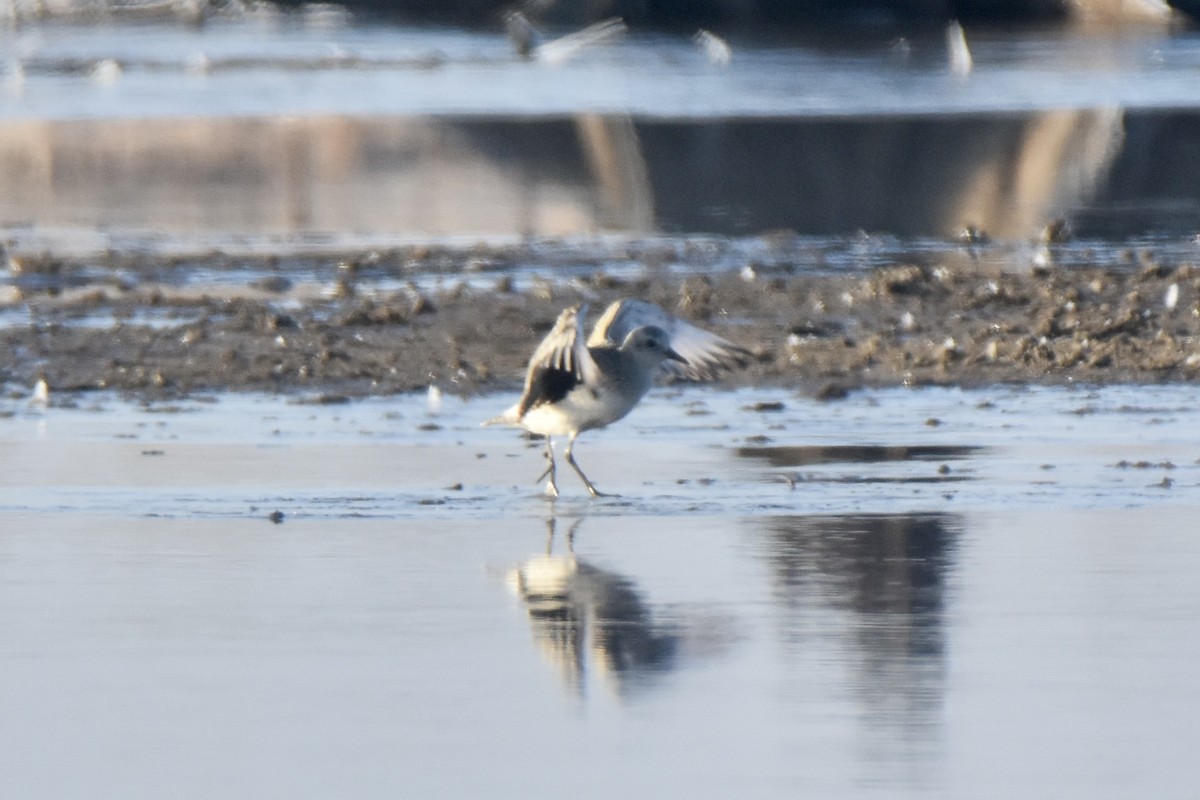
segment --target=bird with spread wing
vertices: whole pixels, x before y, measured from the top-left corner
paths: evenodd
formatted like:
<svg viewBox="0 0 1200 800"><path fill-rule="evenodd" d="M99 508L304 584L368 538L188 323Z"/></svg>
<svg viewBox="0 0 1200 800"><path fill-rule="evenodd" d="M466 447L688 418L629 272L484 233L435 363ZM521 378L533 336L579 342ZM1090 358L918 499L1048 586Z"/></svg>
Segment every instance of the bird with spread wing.
<svg viewBox="0 0 1200 800"><path fill-rule="evenodd" d="M721 372L748 363L750 353L738 345L680 319L649 303L629 299L611 303L585 341L583 327L587 305L566 308L530 358L521 399L504 413L484 423L512 425L546 437L547 469L538 479L547 478L546 494L558 497L552 436L568 436L565 458L594 498L602 495L583 472L573 457L574 443L581 432L605 427L625 417L650 389L660 371L683 380L711 380Z"/></svg>

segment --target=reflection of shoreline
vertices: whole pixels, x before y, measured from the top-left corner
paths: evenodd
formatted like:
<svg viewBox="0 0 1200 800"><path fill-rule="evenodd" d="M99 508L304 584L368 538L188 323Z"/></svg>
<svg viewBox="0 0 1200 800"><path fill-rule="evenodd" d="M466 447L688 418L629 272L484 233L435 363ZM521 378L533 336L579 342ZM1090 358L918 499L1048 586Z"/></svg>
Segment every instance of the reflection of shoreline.
<svg viewBox="0 0 1200 800"><path fill-rule="evenodd" d="M1200 113L1081 111L871 118L668 121L597 115L524 119L336 117L0 122L0 179L9 190L0 199L0 225L265 234L349 231L421 235L587 235L602 230L745 234L784 229L817 236L876 231L907 235L953 236L967 224L1005 238L1030 238L1055 217L1074 215L1111 229L1193 231L1200 202L1200 166L1179 155L1200 136ZM1125 128L1136 133L1137 153L1121 146Z"/></svg>
<svg viewBox="0 0 1200 800"><path fill-rule="evenodd" d="M565 554L554 555L555 520L550 518L546 553L528 558L509 572L508 583L525 604L534 640L545 661L556 668L563 683L574 695L587 696L592 675L621 697L682 666L690 657L724 648L724 644L710 626L704 639L693 636L689 620L681 618L664 621L662 613L646 601L639 586L626 576L596 566L575 556L572 539L582 520L576 520L566 538Z"/></svg>
<svg viewBox="0 0 1200 800"><path fill-rule="evenodd" d="M866 728L875 736L899 749L937 740L946 674L945 613L947 582L961 521L954 516L922 515L777 518L766 523L768 536L766 553L784 641L797 650L806 650L810 637L827 635L848 643L853 689L859 699ZM813 628L810 607L830 608L845 613L845 626L828 632Z"/></svg>
<svg viewBox="0 0 1200 800"><path fill-rule="evenodd" d="M1086 203L1119 149L1121 114L1081 111L781 120L752 120L640 126L660 225L667 230L715 230L725 233L744 233L770 229L789 229L810 235L881 231L902 235L951 236L970 225L1002 238L1030 238L1050 221Z"/></svg>

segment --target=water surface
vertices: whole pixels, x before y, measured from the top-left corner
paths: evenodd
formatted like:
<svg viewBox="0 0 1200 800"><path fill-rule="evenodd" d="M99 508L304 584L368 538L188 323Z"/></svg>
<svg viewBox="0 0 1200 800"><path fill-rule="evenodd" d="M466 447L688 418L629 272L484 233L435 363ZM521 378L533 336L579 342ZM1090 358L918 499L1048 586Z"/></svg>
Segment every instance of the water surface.
<svg viewBox="0 0 1200 800"><path fill-rule="evenodd" d="M1200 443L1187 386L1104 389L886 390L823 405L781 392L655 392L625 424L582 438L577 455L598 485L623 497L593 502L565 475L559 503L537 496L538 448L515 434L475 425L505 401L402 398L329 406L253 397L140 408L106 397L42 409L10 398L0 419L0 666L0 758L10 790L23 796L72 797L83 791L132 797L335 793L360 798L382 793L559 796L566 785L577 795L734 793L755 798L800 792L821 797L1189 797L1195 736L1189 709L1197 689L1200 545L1191 533L1198 503Z"/></svg>
<svg viewBox="0 0 1200 800"><path fill-rule="evenodd" d="M1200 37L1195 31L1148 28L1122 32L1061 29L1013 32L970 30L975 67L966 75L949 68L943 35L779 38L735 37L729 64L712 64L689 37L636 32L554 62L519 59L500 32L347 24L341 18L252 16L193 28L181 25L43 25L0 31L0 46L8 55L0 98L0 175L11 190L0 204L0 225L22 250L35 247L46 232L100 236L108 248L162 236L198 238L200 246L229 248L247 236L280 245L330 235L353 245L448 237L591 236L601 232L746 235L782 230L822 237L869 234L950 240L969 230L975 238L1029 242L1058 220L1067 220L1079 236L1121 246L1143 246L1137 237L1157 236L1156 245L1177 247L1200 228L1195 152L1198 132ZM832 249L846 260L856 245L839 240Z"/></svg>
<svg viewBox="0 0 1200 800"><path fill-rule="evenodd" d="M542 116L590 112L668 118L832 116L1017 111L1115 106L1135 109L1195 107L1200 95L1193 76L1200 63L1200 37L1193 31L1152 27L1121 31L967 31L975 67L965 76L952 71L941 31L887 39L865 30L857 38L817 33L799 41L732 36L733 59L726 66L711 63L687 35L670 36L639 31L553 62L520 60L502 32L375 25L316 24L298 17L247 17L194 28L175 24L111 25L46 25L0 31L11 77L19 63L25 75L0 103L0 118L42 118L270 115L386 114ZM121 67L120 73L92 71L107 58Z"/></svg>

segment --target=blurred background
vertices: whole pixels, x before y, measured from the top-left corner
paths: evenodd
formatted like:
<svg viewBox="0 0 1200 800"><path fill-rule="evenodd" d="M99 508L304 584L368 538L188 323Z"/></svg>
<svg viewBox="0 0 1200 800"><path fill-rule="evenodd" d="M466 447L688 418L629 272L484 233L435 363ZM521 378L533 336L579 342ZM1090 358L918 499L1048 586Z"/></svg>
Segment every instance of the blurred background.
<svg viewBox="0 0 1200 800"><path fill-rule="evenodd" d="M1191 249L1200 219L1200 2L1142 0L861 0L527 0L349 0L344 5L190 0L1 0L0 224L11 246L158 245L167 240L208 247L268 238L275 243L333 240L348 246L453 237L686 236L894 237L914 242L1095 240Z"/></svg>

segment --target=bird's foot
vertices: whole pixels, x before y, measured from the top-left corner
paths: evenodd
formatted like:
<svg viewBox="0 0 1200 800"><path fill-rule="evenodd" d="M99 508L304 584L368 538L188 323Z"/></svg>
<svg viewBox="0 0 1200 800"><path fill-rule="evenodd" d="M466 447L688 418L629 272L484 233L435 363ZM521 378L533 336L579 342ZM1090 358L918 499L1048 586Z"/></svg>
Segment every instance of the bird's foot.
<svg viewBox="0 0 1200 800"><path fill-rule="evenodd" d="M559 497L559 491L555 482L552 478L546 485L544 490L544 494L551 499L555 499Z"/></svg>

